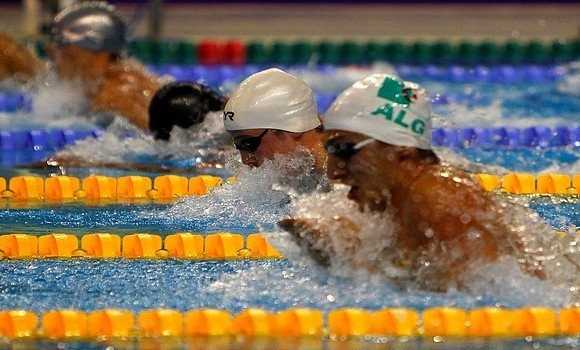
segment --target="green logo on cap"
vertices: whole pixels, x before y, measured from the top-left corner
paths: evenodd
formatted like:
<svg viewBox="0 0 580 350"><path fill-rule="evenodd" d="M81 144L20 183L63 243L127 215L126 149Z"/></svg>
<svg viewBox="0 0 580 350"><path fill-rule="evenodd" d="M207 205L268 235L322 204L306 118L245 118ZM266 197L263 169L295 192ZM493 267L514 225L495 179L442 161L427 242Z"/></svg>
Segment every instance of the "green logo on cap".
<svg viewBox="0 0 580 350"><path fill-rule="evenodd" d="M406 129L410 129L414 134L423 135L425 131L425 122L420 119L415 119L410 122L405 119L411 101L402 81L392 77L387 77L378 91L378 97L388 100L388 103L379 107L370 114L383 116L386 120L390 121ZM399 107L398 112L395 116L395 107Z"/></svg>

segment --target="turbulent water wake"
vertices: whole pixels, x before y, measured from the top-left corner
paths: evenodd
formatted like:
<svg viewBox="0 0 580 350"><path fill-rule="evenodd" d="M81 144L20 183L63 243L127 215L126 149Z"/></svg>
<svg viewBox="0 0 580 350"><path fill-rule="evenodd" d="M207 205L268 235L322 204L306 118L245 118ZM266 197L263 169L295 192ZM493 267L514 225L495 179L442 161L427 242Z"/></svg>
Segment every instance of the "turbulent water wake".
<svg viewBox="0 0 580 350"><path fill-rule="evenodd" d="M152 136L130 124L124 119L117 117L105 131L102 136L96 139L90 138L80 141L58 154L65 157L75 157L96 163L120 163L128 161L144 161L151 162L155 160L192 160L193 164L206 163L214 163L222 167L228 156L233 150L228 136L225 132L221 116L216 113L212 113L207 116L205 121L201 126L185 130L176 127L172 132L170 141L157 141Z"/></svg>
<svg viewBox="0 0 580 350"><path fill-rule="evenodd" d="M242 165L238 158L230 158L227 164L227 171L236 175L235 183L222 185L209 195L201 197L189 197L171 207L166 213L168 217L181 216L197 217L202 216L213 218L219 222L228 222L230 227L236 223L244 227L252 226L257 228L253 231L266 230L272 230L276 223L288 213L288 205L293 197L300 193L326 185L320 175L313 174L314 164L313 158L302 152L295 155L278 157L272 161L267 161L259 168L252 168Z"/></svg>
<svg viewBox="0 0 580 350"><path fill-rule="evenodd" d="M225 276L208 287L211 292L236 290L232 298L240 299L241 304L251 306L259 297L284 305L314 305L325 308L356 305L371 307L387 305L421 307L443 304L470 307L481 305L503 305L507 306L534 305L562 306L579 301L577 291L580 285L580 272L577 266L580 262L579 242L573 233L561 238L534 212L525 207L526 202L517 205L508 200L498 199L499 211L493 214L513 231L524 237L526 251L534 263L542 263L548 280L540 280L521 271L519 257L505 256L494 263L472 266L466 278L466 287L461 292L452 288L446 293L422 292L410 277L414 273L392 264L390 257L396 249L395 226L391 212L379 213L359 211L357 205L347 198L348 187L337 186L331 191L294 195L287 198L292 201L286 209L273 213L271 203L257 208L255 196L247 195L236 205L231 201L209 199L213 206L226 204L226 213L237 212L240 219L256 220L256 215L268 215L267 220L276 221L288 212L291 217L318 220L318 227L333 233L320 241L318 247L333 252L328 270L318 266L309 256L288 234L275 229L269 235L269 239L289 260L289 266L282 270L259 267L238 271L232 275ZM198 210L201 202L195 205L177 205L171 212L175 215L190 215ZM261 192L253 191L263 203L264 198L272 198L271 189L276 177L269 177ZM345 217L359 228L360 239L354 239L338 218ZM264 176L260 168L246 174L254 176ZM245 192L240 182L235 198ZM244 210L251 206L250 213Z"/></svg>

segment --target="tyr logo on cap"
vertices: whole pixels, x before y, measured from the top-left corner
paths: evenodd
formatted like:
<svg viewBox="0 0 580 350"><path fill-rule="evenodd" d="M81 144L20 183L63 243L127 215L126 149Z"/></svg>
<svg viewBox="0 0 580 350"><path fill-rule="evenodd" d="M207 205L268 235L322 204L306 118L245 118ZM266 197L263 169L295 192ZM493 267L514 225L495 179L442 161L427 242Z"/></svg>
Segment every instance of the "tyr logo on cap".
<svg viewBox="0 0 580 350"><path fill-rule="evenodd" d="M224 122L226 119L230 119L228 120L233 121L234 119L234 114L235 116L234 112L230 111L224 111Z"/></svg>

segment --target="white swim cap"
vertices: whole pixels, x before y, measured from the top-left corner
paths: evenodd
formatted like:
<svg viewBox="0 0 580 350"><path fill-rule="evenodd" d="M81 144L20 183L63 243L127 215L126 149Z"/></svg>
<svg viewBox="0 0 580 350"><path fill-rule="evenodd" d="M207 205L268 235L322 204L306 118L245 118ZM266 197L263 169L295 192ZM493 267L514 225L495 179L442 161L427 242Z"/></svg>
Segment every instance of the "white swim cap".
<svg viewBox="0 0 580 350"><path fill-rule="evenodd" d="M415 83L405 82L398 78L387 74L373 74L357 82L338 96L327 112L322 118L325 129L350 131L364 134L382 142L394 145L414 147L422 149L431 149L431 107L425 91Z"/></svg>
<svg viewBox="0 0 580 350"><path fill-rule="evenodd" d="M312 89L303 81L279 69L268 69L252 75L242 82L230 98L224 109L224 122L226 130L273 129L294 132L305 132L314 129L320 125L317 107Z"/></svg>

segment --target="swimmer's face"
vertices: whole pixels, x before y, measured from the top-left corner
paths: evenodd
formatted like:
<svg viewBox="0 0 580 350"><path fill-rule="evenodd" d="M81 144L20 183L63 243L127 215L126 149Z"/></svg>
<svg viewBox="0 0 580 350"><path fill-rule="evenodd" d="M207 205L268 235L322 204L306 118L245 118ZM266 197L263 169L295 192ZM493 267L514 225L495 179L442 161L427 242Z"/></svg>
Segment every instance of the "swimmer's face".
<svg viewBox="0 0 580 350"><path fill-rule="evenodd" d="M326 146L328 154L327 176L331 179L350 186L349 198L357 202L360 207L380 211L385 210L389 195L385 183L385 177L389 176L389 172L396 168L396 163L385 160L382 154L389 146L377 141L370 141L369 137L357 133L342 131L325 131ZM357 145L364 145L356 150L352 148Z"/></svg>
<svg viewBox="0 0 580 350"><path fill-rule="evenodd" d="M299 139L301 134L297 134L283 131L268 129L252 129L250 130L236 131L232 132L232 136L237 147L240 152L243 163L249 166L256 167L261 166L264 161L273 159L277 155L283 155L295 152L300 145Z"/></svg>
<svg viewBox="0 0 580 350"><path fill-rule="evenodd" d="M71 80L79 80L88 82L98 80L105 72L113 60L112 55L105 52L97 52L70 45L59 47L51 47L49 51L50 56L55 65L57 72L62 79Z"/></svg>

